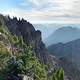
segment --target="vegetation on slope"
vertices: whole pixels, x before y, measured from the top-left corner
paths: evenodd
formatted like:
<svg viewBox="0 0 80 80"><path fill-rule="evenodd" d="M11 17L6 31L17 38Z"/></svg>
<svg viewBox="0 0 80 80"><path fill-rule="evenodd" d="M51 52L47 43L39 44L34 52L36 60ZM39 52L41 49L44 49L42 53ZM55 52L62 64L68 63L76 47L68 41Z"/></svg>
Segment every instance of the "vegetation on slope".
<svg viewBox="0 0 80 80"><path fill-rule="evenodd" d="M31 45L27 46L24 42L22 37L23 36L19 37L15 35L13 35L8 31L9 30L5 28L4 25L1 24L1 21L0 24L0 80L19 80L21 74L22 75L26 75L33 78L35 80L48 80L49 77L47 75L48 73L46 65L42 64L39 59L35 56L35 52L34 52L32 47ZM53 80L63 80L63 71L61 70L56 72L55 72L52 78L50 79Z"/></svg>

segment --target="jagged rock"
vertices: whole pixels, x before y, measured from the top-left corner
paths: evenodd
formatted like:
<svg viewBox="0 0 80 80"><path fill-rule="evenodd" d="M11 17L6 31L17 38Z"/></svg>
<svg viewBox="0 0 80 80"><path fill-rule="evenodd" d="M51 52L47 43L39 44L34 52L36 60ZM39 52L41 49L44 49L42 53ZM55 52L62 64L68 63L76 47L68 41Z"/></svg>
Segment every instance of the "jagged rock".
<svg viewBox="0 0 80 80"><path fill-rule="evenodd" d="M38 30L36 31L32 24L31 24L25 20L23 19L19 19L19 20L15 17L14 16L12 20L9 16L5 17L3 15L4 19L4 22L7 27L11 33L18 36L22 36L26 44L29 45L31 44L33 46L34 50L34 52L35 52L37 57L40 58L40 59L43 63L48 64L53 62L51 57L50 54L45 47L45 44L42 42L41 31Z"/></svg>
<svg viewBox="0 0 80 80"><path fill-rule="evenodd" d="M20 75L21 79L22 80L32 80L34 79L26 75Z"/></svg>
<svg viewBox="0 0 80 80"><path fill-rule="evenodd" d="M34 52L37 54L35 54L39 59L41 62L50 66L49 70L50 72L55 70L54 69L54 68L58 68L59 67L58 62L56 58L57 57L52 56L47 50L44 43L42 41L41 32L38 30L36 31L32 24L31 24L25 20L23 19L19 20L21 19L17 20L17 19L15 16L12 20L9 16L7 17L5 17L1 15L0 19L1 17L1 21L2 19L3 21L4 26L7 26L8 30L13 34L18 36L22 36L24 40L24 42L28 45L32 44L31 45L33 46Z"/></svg>
<svg viewBox="0 0 80 80"><path fill-rule="evenodd" d="M23 80L33 80L33 79L27 76L25 76L24 75Z"/></svg>

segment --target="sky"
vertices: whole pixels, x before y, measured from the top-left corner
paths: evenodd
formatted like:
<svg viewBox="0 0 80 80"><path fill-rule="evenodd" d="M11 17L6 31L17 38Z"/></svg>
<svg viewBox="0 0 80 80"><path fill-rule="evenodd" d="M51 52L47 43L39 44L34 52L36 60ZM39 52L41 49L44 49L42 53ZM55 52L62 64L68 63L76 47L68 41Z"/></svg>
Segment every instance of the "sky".
<svg viewBox="0 0 80 80"><path fill-rule="evenodd" d="M26 19L27 20L32 23L80 23L80 0L0 0L0 13L6 15L10 15L11 17L15 16Z"/></svg>

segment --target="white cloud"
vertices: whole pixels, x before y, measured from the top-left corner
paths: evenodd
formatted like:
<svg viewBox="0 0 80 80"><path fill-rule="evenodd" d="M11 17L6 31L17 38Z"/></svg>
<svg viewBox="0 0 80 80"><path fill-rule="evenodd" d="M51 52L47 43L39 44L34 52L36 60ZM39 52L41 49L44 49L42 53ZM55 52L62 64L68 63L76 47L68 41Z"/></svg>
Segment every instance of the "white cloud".
<svg viewBox="0 0 80 80"><path fill-rule="evenodd" d="M54 12L47 12L43 11L45 12L37 11L33 11L35 10L28 12L26 10L20 9L13 9L9 11L6 11L6 13L5 12L2 13L6 15L7 12L7 15L8 13L11 17L16 16L19 18L23 18L31 22L32 23L80 23L80 18L71 18L65 17L65 15L61 12L62 13Z"/></svg>
<svg viewBox="0 0 80 80"><path fill-rule="evenodd" d="M52 22L50 23L55 22L61 22L76 23L80 23L80 1L78 0L28 0L28 3L27 0L23 0L23 3L21 5L26 7L28 4L29 1L29 4L33 5L34 7L33 6L31 10L21 9L17 8L19 9L13 9L9 11L4 11L6 12L3 11L4 14L5 12L12 16L13 16L13 15L18 17L22 17L28 20L28 21L35 22Z"/></svg>
<svg viewBox="0 0 80 80"><path fill-rule="evenodd" d="M56 0L46 0L48 1L44 0L24 0L23 4L24 3L26 2L26 6L28 2L30 5L31 3L32 9L37 10L47 10L53 8L51 7L55 8L53 7L57 8L58 6L56 2Z"/></svg>
<svg viewBox="0 0 80 80"><path fill-rule="evenodd" d="M58 11L59 14L59 11L64 13L65 15L74 16L80 16L80 0L28 0L28 2L32 3L30 4L35 6L34 7L34 9L32 6L32 9L37 10L43 11L41 10L45 11L43 10L48 11L55 11L53 12ZM27 1L27 0L23 0L26 1L27 4Z"/></svg>
<svg viewBox="0 0 80 80"><path fill-rule="evenodd" d="M62 7L66 14L70 15L71 16L80 16L80 0L57 0L57 1L60 6L61 7Z"/></svg>

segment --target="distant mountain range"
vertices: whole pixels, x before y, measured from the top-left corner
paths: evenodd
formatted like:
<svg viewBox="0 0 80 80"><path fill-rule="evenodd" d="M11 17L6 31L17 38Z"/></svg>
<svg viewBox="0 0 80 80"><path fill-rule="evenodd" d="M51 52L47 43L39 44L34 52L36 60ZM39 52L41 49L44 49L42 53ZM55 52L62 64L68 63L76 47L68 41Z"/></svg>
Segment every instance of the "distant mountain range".
<svg viewBox="0 0 80 80"><path fill-rule="evenodd" d="M57 28L61 26L60 25L54 24L34 24L34 26L36 30L40 30L42 32L42 36L43 42L45 38L46 38L54 32L52 31L56 31L54 30L59 29Z"/></svg>
<svg viewBox="0 0 80 80"><path fill-rule="evenodd" d="M62 57L66 57L67 59L75 64L76 64L76 67L77 65L80 69L80 39L76 39L78 40L71 41L67 43L62 43L54 44L48 47L49 52L50 52L54 55L60 58Z"/></svg>
<svg viewBox="0 0 80 80"><path fill-rule="evenodd" d="M68 43L66 42L72 41L78 39L80 39L80 29L78 28L73 27L69 26L67 27L63 27L58 29L45 39L44 42L47 46L61 42L64 43Z"/></svg>
<svg viewBox="0 0 80 80"><path fill-rule="evenodd" d="M79 69L80 66L79 63L80 65L80 52L79 54L80 50L80 30L78 27L77 29L78 25L76 28L73 26L72 25L64 27L59 27L55 30L52 30L55 28L49 27L51 25L48 25L47 29L46 28L46 26L42 25L42 28L41 26L40 28L41 25L36 25L36 29L40 29L42 32L42 33L44 32L45 34L46 29L47 30L46 35L47 33L48 35L51 33L49 31L48 28L50 28L52 33L52 31L54 32L53 33L44 40L43 40L46 45L48 46L47 48L50 53L58 58L59 58L59 62L58 63L63 67L66 72L65 74L67 74L67 75L72 77L74 79L68 79L71 80L79 80L80 77L79 72L80 67ZM48 33L49 32L49 33L49 34Z"/></svg>

